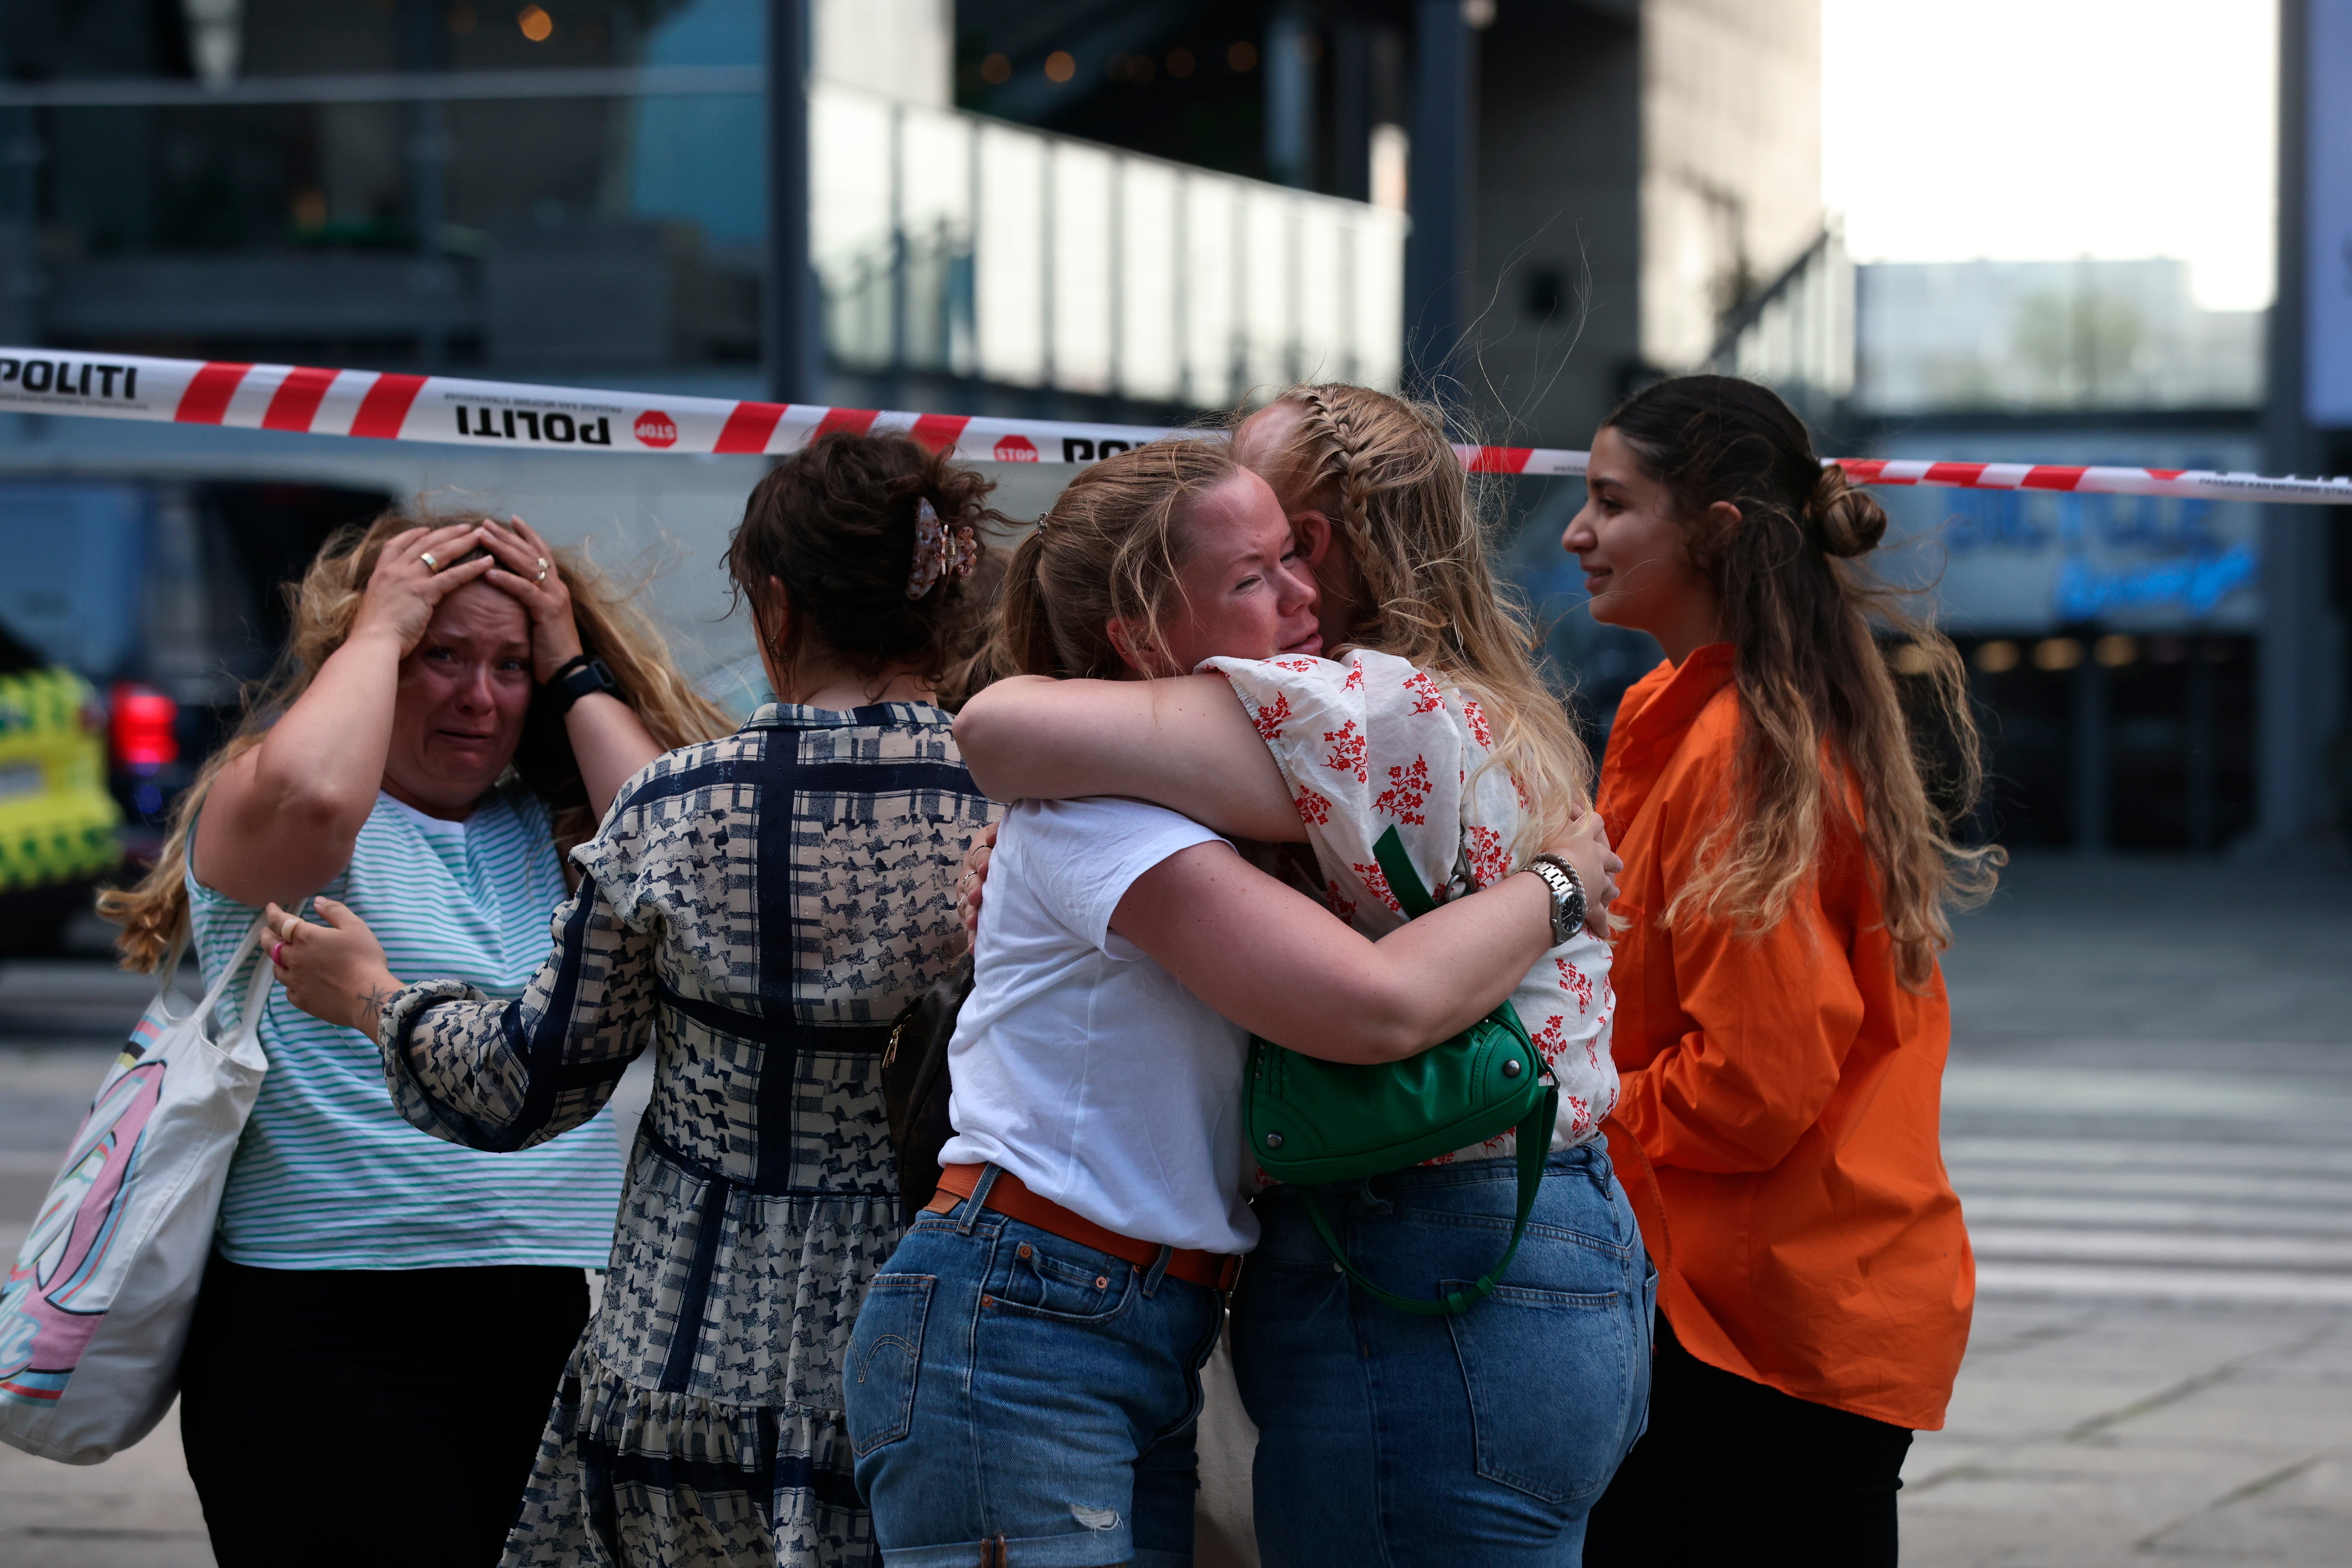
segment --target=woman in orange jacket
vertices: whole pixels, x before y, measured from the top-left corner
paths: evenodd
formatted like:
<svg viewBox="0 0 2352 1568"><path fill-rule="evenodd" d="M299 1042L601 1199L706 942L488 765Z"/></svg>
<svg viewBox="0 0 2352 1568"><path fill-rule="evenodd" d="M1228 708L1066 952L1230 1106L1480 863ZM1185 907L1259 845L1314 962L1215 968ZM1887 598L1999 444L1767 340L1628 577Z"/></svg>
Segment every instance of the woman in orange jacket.
<svg viewBox="0 0 2352 1568"><path fill-rule="evenodd" d="M1940 1427L1967 1336L1973 1298L1973 1258L1938 1149L1938 1105L1949 1018L1936 954L1949 942L1947 906L1988 889L2000 851L1959 848L1945 824L1975 795L1978 752L1958 654L1853 562L1879 542L1885 514L1816 458L1802 422L1769 390L1728 377L1690 376L1653 385L1621 406L1595 437L1587 502L1562 542L1584 569L1595 619L1651 633L1668 658L1623 697L1607 747L1599 806L1624 863L1614 1056L1622 1078L1612 1144L1638 1144L1656 1180L1633 1183L1652 1254L1664 1268L1650 1426L1591 1515L1586 1563L1891 1564L1896 1560L1895 1489L1914 1429ZM1898 681L1957 743L1935 802ZM1902 637L1898 678L1874 628Z"/></svg>

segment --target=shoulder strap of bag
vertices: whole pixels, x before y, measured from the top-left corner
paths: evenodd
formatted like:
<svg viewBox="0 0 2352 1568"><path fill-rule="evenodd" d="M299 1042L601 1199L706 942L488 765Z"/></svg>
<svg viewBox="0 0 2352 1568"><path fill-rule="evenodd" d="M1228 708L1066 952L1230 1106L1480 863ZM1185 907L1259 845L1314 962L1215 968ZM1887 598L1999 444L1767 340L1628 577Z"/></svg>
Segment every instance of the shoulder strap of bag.
<svg viewBox="0 0 2352 1568"><path fill-rule="evenodd" d="M172 1025L184 1023L194 1013L174 1013L171 1002L179 967L191 944L192 936L189 923L184 918L168 953L157 971L157 987L155 1002L165 1022Z"/></svg>
<svg viewBox="0 0 2352 1568"><path fill-rule="evenodd" d="M1558 1090L1554 1086L1517 1127L1517 1198L1512 1238L1502 1256L1475 1283L1436 1299L1406 1298L1386 1290L1364 1276L1349 1259L1325 1211L1319 1192L1310 1184L1297 1187L1310 1220L1333 1258L1359 1287L1387 1306L1415 1315L1459 1315L1491 1294L1516 1255L1539 1188L1557 1115ZM1404 850L1399 831L1391 825L1374 845L1375 856L1391 892L1410 920L1431 912L1436 906Z"/></svg>
<svg viewBox="0 0 2352 1568"><path fill-rule="evenodd" d="M238 1018L230 1027L235 1034L256 1034L267 991L273 980L264 945L265 923L258 919L208 987L196 1015L209 1037L215 1025L217 1011L223 1007L229 988L240 975L251 973L252 979L244 991L245 1001Z"/></svg>
<svg viewBox="0 0 2352 1568"><path fill-rule="evenodd" d="M1391 826L1374 845L1374 854L1391 889L1408 920L1432 912L1437 906L1423 883L1403 847L1397 827Z"/></svg>

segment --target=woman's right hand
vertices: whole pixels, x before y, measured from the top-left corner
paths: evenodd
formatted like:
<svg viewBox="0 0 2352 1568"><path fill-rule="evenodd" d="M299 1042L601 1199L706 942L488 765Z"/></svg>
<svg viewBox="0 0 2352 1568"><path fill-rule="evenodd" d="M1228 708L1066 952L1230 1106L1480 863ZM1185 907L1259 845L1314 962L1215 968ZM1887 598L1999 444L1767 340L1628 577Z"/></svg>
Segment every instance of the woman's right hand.
<svg viewBox="0 0 2352 1568"><path fill-rule="evenodd" d="M1549 853L1558 855L1575 868L1587 895L1586 930L1605 942L1609 937L1608 909L1620 890L1615 879L1624 864L1609 845L1606 826L1598 810L1590 810L1570 827L1565 837L1546 847Z"/></svg>
<svg viewBox="0 0 2352 1568"><path fill-rule="evenodd" d="M405 531L385 542L369 579L351 636L352 641L373 634L394 640L402 658L415 648L441 600L457 588L483 575L499 563L488 554L458 563L457 558L483 545L482 524L473 523ZM428 565L422 557L429 552L439 565Z"/></svg>
<svg viewBox="0 0 2352 1568"><path fill-rule="evenodd" d="M403 987L390 971L383 950L372 930L346 906L320 896L310 900L323 924L308 921L271 902L263 914L269 931L268 948L275 974L293 1005L330 1025L356 1029L373 1041L378 1038L382 1009Z"/></svg>

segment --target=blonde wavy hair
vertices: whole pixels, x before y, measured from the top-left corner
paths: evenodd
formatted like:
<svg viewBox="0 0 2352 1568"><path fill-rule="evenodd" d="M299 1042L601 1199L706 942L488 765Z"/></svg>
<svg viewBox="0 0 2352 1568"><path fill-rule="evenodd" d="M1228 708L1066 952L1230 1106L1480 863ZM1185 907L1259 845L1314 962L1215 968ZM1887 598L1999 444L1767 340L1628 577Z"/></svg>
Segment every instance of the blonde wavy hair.
<svg viewBox="0 0 2352 1568"><path fill-rule="evenodd" d="M1490 762L1516 782L1528 808L1512 851L1522 860L1559 837L1590 808L1595 770L1559 692L1545 679L1539 638L1525 604L1495 578L1479 507L1436 407L1346 383L1295 385L1274 401L1296 405L1301 414L1276 449L1276 472L1266 475L1287 510L1318 510L1327 516L1353 564L1361 588L1354 621L1333 658L1351 645L1404 658L1477 700L1489 718L1496 742Z"/></svg>
<svg viewBox="0 0 2352 1568"><path fill-rule="evenodd" d="M186 922L189 906L185 884L189 835L209 789L229 762L260 743L271 725L299 698L353 627L365 589L386 542L406 530L473 522L470 514L438 514L421 507L387 512L368 525L346 527L329 539L298 584L283 584L293 630L271 676L247 688L239 731L209 758L174 805L158 861L134 886L100 894L98 912L123 928L116 940L122 967L145 973L157 967ZM730 732L734 727L722 710L697 690L677 668L660 633L577 548L559 547L552 552L568 588L583 651L601 658L614 674L623 695L656 743L669 750ZM509 773L540 795L551 810L555 847L561 855L593 834L598 825L562 722L534 714L527 722Z"/></svg>

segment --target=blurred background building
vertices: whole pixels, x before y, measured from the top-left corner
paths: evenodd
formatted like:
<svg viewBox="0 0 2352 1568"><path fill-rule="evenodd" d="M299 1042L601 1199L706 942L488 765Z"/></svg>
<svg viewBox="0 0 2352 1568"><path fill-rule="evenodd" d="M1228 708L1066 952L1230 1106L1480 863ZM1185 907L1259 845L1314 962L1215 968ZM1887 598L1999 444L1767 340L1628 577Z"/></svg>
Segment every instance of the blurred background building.
<svg viewBox="0 0 2352 1568"><path fill-rule="evenodd" d="M1298 378L1344 378L1441 396L1468 437L1581 447L1612 403L1653 377L1710 365L1779 386L1835 447L1857 453L2222 467L2323 466L2325 439L2281 425L2264 313L2199 310L2172 260L1853 265L1823 198L1820 0L12 0L0 14L0 342L171 355L387 368L908 408L1177 422L1215 416ZM2316 517L2282 523L2245 506L1920 490L1887 493L1904 542L1895 567L1934 591L1969 654L1996 737L1997 796L1981 826L2013 843L2198 850L2304 832L2334 809L2326 774L2340 705L2342 569ZM407 494L517 511L618 562L676 563L648 591L698 666L723 669L750 651L715 564L759 459L559 457L11 416L0 421L0 624L99 683L171 698L181 757L201 756L282 630L271 585L334 527ZM1595 733L1654 647L1591 623L1559 539L1581 484L1498 480L1497 524ZM806 115L806 255L770 242L776 106ZM179 776L149 750L117 783L135 826ZM1005 505L1034 514L1060 476L1005 468ZM808 67L803 97L767 95L778 38ZM783 364L777 324L804 323L813 365Z"/></svg>

